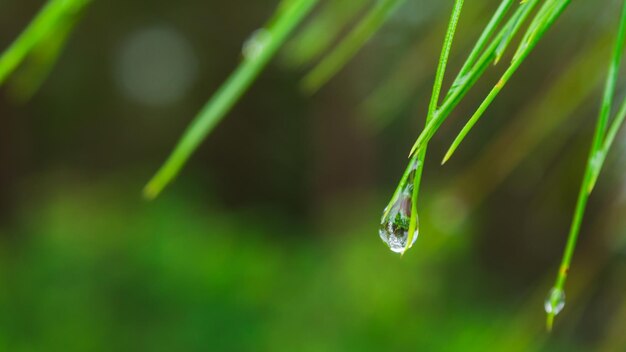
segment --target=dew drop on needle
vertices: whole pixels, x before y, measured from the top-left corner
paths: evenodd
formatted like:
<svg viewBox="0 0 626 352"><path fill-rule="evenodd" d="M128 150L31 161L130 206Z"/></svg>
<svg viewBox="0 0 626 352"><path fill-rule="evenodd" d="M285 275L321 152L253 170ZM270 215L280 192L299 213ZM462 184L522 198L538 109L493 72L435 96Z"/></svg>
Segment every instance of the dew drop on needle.
<svg viewBox="0 0 626 352"><path fill-rule="evenodd" d="M263 28L261 28L253 32L250 36L244 43L242 49L242 53L244 58L248 60L254 60L258 58L263 52L266 48L270 40L271 36L270 32Z"/></svg>
<svg viewBox="0 0 626 352"><path fill-rule="evenodd" d="M379 236L389 247L394 252L399 253L403 253L407 246L409 239L409 231L411 214L413 183L412 181L414 177L415 167L413 167L413 171L409 175L406 183L395 200L384 210L379 229ZM415 242L418 236L419 230L419 219L418 222L410 243L408 247L411 247Z"/></svg>
<svg viewBox="0 0 626 352"><path fill-rule="evenodd" d="M553 314L555 315L561 312L565 305L565 294L563 290L556 288L552 288L548 294L544 303L545 311L549 314Z"/></svg>

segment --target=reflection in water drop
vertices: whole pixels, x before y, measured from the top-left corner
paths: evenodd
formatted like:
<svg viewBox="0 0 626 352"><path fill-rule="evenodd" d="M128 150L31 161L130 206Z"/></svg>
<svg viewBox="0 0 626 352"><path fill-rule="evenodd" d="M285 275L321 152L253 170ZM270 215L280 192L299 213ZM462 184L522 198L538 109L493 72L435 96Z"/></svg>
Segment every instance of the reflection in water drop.
<svg viewBox="0 0 626 352"><path fill-rule="evenodd" d="M548 314L552 314L556 315L564 308L565 302L565 294L563 290L556 288L552 288L549 293L545 300L544 305L545 310Z"/></svg>
<svg viewBox="0 0 626 352"><path fill-rule="evenodd" d="M262 28L253 32L250 36L244 43L242 49L242 53L245 59L249 60L253 60L259 57L266 48L271 38L270 33L266 29Z"/></svg>

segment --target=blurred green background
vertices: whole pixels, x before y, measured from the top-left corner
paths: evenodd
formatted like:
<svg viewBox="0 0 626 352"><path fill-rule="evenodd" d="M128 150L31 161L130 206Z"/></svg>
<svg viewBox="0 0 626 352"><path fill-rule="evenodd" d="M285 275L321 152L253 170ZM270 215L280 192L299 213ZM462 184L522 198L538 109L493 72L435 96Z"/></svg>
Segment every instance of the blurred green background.
<svg viewBox="0 0 626 352"><path fill-rule="evenodd" d="M331 44L337 42L373 1L324 0L241 101L197 152L178 179L159 199L148 203L141 198L142 187L170 151L187 123L240 61L242 42L274 12L277 0L93 1L84 13L49 76L29 100L20 81L21 71L0 92L0 349L6 351L626 351L626 142L618 141L592 197L567 287L567 304L551 334L545 333L543 301L557 271L593 130L620 1L575 1L536 49L454 157L444 168L438 162L455 134L496 80L503 67L493 68L432 140L420 202L420 238L403 258L389 251L378 237L379 218L407 162L406 156L422 125L451 1L407 0L340 74L313 97L301 92L300 80ZM498 1L466 2L448 71L448 85ZM0 47L7 47L44 3L36 0L4 0L0 2Z"/></svg>

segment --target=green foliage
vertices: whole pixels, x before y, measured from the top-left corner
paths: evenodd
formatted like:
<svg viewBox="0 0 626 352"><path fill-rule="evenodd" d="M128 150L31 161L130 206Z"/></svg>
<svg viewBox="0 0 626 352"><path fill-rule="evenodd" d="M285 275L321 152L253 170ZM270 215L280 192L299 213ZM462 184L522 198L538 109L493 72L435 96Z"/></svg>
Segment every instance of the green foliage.
<svg viewBox="0 0 626 352"><path fill-rule="evenodd" d="M402 4L405 0L380 0L376 4L341 42L318 64L305 76L302 82L303 89L310 93L314 93L324 85L344 67L347 63L380 28L390 16L398 6Z"/></svg>
<svg viewBox="0 0 626 352"><path fill-rule="evenodd" d="M188 159L206 137L215 127L245 92L265 67L293 30L311 10L318 0L286 0L281 3L274 18L267 27L259 30L249 40L248 45L254 46L252 53L244 54L244 59L238 67L207 103L186 130L172 153L165 163L148 183L144 189L144 196L150 199L154 198L162 191L164 187L174 179Z"/></svg>
<svg viewBox="0 0 626 352"><path fill-rule="evenodd" d="M431 351L477 351L496 350L519 351L573 351L577 344L571 340L546 341L546 335L536 328L536 307L542 297L520 292L496 300L477 299L468 304L468 299L495 283L479 273L470 236L451 238L424 224L430 234L421 241L422 255L399 257L388 255L373 238L362 236L375 224L378 202L353 201L340 207L341 219L323 221L321 236L310 237L306 225L281 214L256 208L224 209L211 193L198 197L195 192L205 181L188 182L187 193L179 188L162 196L158 202L144 203L132 191L141 178L101 176L96 183L45 176L47 186L20 193L20 202L31 205L18 211L14 225L0 228L17 236L0 236L0 280L5 284L0 291L0 349L13 352L40 351L220 351L371 351L412 349ZM410 334L399 333L398 325L411 330Z"/></svg>
<svg viewBox="0 0 626 352"><path fill-rule="evenodd" d="M446 33L436 73L426 121L427 125L433 119L438 106L442 86L445 72L454 36L463 5L463 0L456 0L454 5L449 23L448 29ZM413 242L418 223L417 206L417 202L426 153L426 145L423 147L416 156L417 164L413 181L413 192L411 200L412 205L407 245L405 251L410 247Z"/></svg>
<svg viewBox="0 0 626 352"><path fill-rule="evenodd" d="M35 51L39 50L47 53L43 64L50 63L50 66L58 54L59 48L63 43L72 24L83 9L91 0L49 0L23 32L0 57L0 87L7 79L29 55ZM44 47L51 42L53 43L51 47L47 49Z"/></svg>
<svg viewBox="0 0 626 352"><path fill-rule="evenodd" d="M607 130L608 123L614 98L616 85L626 37L626 1L622 5L619 28L617 34L612 57L609 67L602 103L587 163L579 193L569 234L563 257L553 289L563 291L580 231L583 218L590 194L593 189L608 152L620 127L626 116L626 99L624 99L618 112L613 120L611 127ZM555 312L549 311L547 317L547 324L548 330L552 328ZM548 297L549 305L555 306L558 304L553 297Z"/></svg>
<svg viewBox="0 0 626 352"><path fill-rule="evenodd" d="M394 224L397 228L405 230L409 230L410 224L410 220L405 217L402 216L400 212L399 212L394 219Z"/></svg>
<svg viewBox="0 0 626 352"><path fill-rule="evenodd" d="M553 8L551 4L546 2L537 15L535 19L539 18L538 24L531 24L526 33L525 38L520 44L511 64L468 122L463 128L444 157L443 163L445 163L452 155L461 142L484 113L489 106L501 91L512 76L521 65L525 58L529 55L536 45L541 37L558 17L568 4L565 0L559 7ZM509 43L511 35L507 33L503 42ZM496 57L495 62L497 63L502 54L496 50ZM530 2L525 4L530 6Z"/></svg>
<svg viewBox="0 0 626 352"><path fill-rule="evenodd" d="M498 81L484 98L454 140L443 158L443 163L447 162L531 53L569 5L571 0L527 0L516 4L516 0L502 0L473 46L448 90L443 90L444 77L464 0L455 0L435 74L432 92L426 116L426 124L409 153L410 160L389 204L393 204L408 182L413 183L410 220L396 217L395 225L408 230L407 250L417 227L418 211L417 204L428 143L458 105L493 64L500 64L505 56L510 55L511 59ZM144 194L147 198L154 198L174 179L197 148L239 100L295 30L308 17L318 0L283 0L275 14L265 27L254 33L244 46L243 59L237 68L206 104L191 123L167 160L145 187ZM33 95L56 61L80 14L90 0L50 0L22 33L0 57L0 86L19 68L24 69L14 79L14 90L23 100ZM626 98L610 121L626 33L626 6L622 6L621 18L597 123L566 246L554 289L563 291L589 196L597 181L608 153L626 116ZM341 70L377 32L404 2L403 0L380 0L375 3L339 43L326 54L303 79L303 87L310 93L317 91ZM335 21L313 21L301 37L305 49L289 57L293 65L304 65L310 63L329 47L345 23L351 20L364 1L359 1L352 10L337 2L333 8L341 10ZM548 328L552 326L555 313L548 313ZM521 38L514 51L510 48L519 34ZM322 28L334 22L334 27L326 33ZM325 32L328 37L316 38ZM552 299L548 302L554 306L557 302Z"/></svg>

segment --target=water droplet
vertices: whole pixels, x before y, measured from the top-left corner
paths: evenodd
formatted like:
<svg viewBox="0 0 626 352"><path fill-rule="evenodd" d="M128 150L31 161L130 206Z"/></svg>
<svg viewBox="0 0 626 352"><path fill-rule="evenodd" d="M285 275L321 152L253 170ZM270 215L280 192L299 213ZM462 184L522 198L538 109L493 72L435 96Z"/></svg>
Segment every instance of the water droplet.
<svg viewBox="0 0 626 352"><path fill-rule="evenodd" d="M400 195L395 203L391 205L391 209L386 209L379 228L379 234L381 238L389 247L393 252L402 253L406 247L408 239L411 208L411 192L403 191ZM409 247L414 244L418 236L418 228L417 226L412 241Z"/></svg>
<svg viewBox="0 0 626 352"><path fill-rule="evenodd" d="M413 191L413 180L415 173L415 168L409 175L408 180L395 202L387 207L383 213L383 217L380 222L380 227L378 231L380 237L389 247L394 252L399 253L403 253L409 238L409 226L411 219L411 199ZM409 248L414 244L417 239L419 224L415 229L415 234Z"/></svg>
<svg viewBox="0 0 626 352"><path fill-rule="evenodd" d="M268 30L262 28L257 30L253 32L250 36L244 43L242 49L242 53L244 57L249 60L253 60L257 58L266 48L270 40L271 36Z"/></svg>
<svg viewBox="0 0 626 352"><path fill-rule="evenodd" d="M544 305L545 311L549 314L553 314L555 315L561 312L565 305L565 294L563 290L556 288L552 288L549 293L545 300Z"/></svg>
<svg viewBox="0 0 626 352"><path fill-rule="evenodd" d="M409 239L409 229L410 225L415 174L420 162L417 158L412 158L398 187L390 203L384 210L379 229L379 236L389 247L393 252L402 253L413 245L417 239L419 232L419 220L416 214L416 226L410 244L407 246Z"/></svg>

